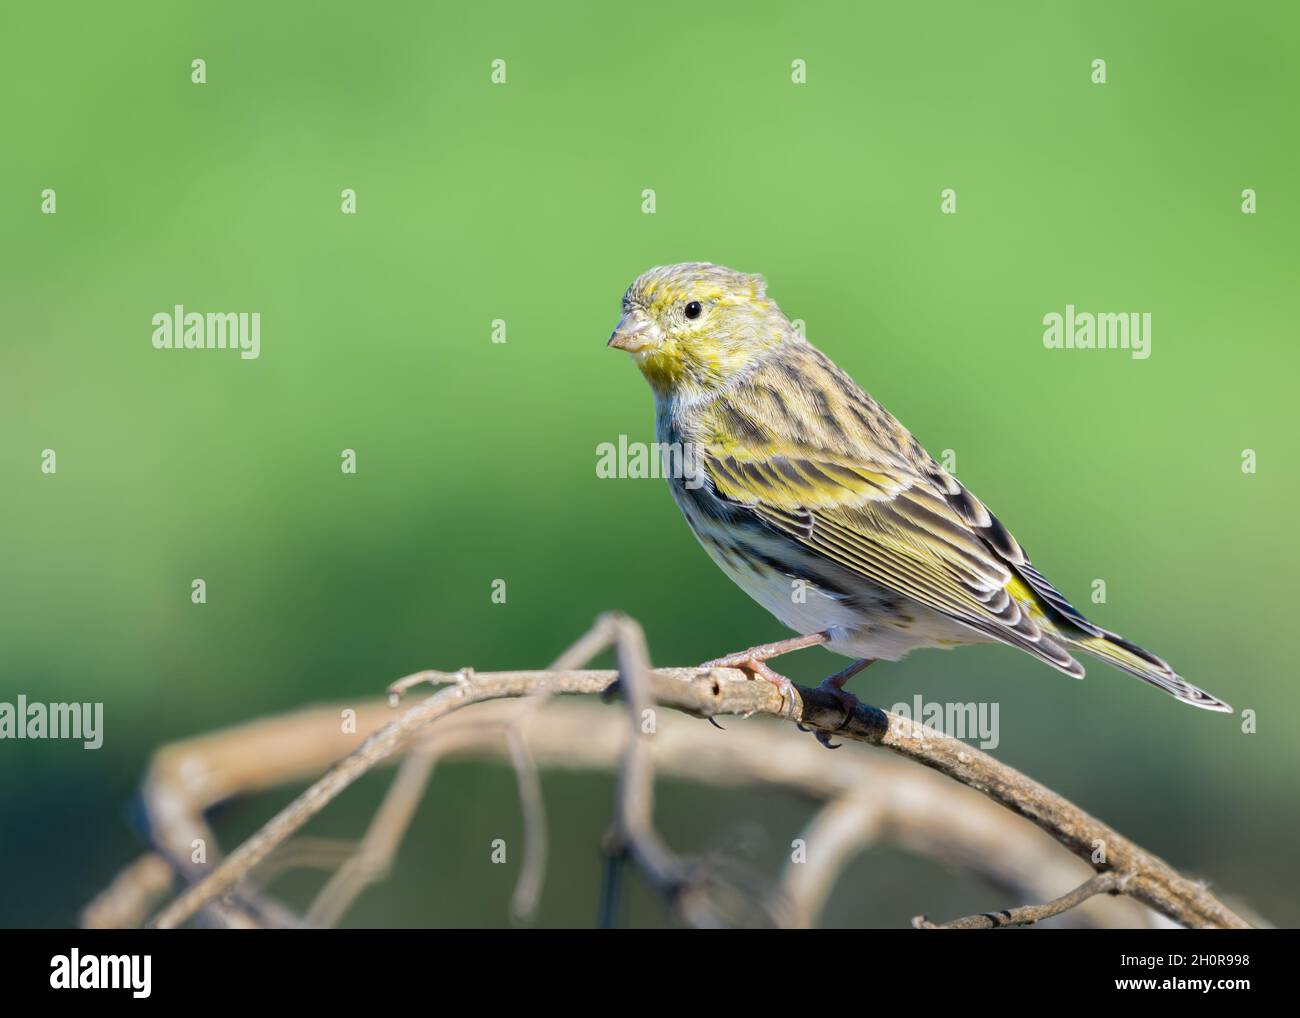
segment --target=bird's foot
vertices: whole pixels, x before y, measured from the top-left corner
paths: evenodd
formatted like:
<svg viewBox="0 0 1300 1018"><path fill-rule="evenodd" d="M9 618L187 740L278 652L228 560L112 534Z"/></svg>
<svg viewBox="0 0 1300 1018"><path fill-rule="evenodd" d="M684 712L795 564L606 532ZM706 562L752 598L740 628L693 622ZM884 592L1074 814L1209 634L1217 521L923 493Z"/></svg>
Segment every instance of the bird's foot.
<svg viewBox="0 0 1300 1018"><path fill-rule="evenodd" d="M783 715L794 718L798 704L793 682L767 665L765 661L790 652L824 643L829 639L826 633L814 633L756 646L748 649L705 662L701 668L734 668L748 672L751 676L761 678L773 684L782 695Z"/></svg>
<svg viewBox="0 0 1300 1018"><path fill-rule="evenodd" d="M844 710L844 717L836 731L841 730L848 724L860 702L856 696L842 688L848 679L873 663L873 659L862 659L851 664L837 673L823 680L817 687L819 691L825 692L833 696ZM834 744L830 741L832 733L819 730L814 733L818 741L828 749L839 748L843 743Z"/></svg>
<svg viewBox="0 0 1300 1018"><path fill-rule="evenodd" d="M843 720L836 730L842 729L847 725L860 701L855 695L835 685L828 679L819 684L818 689L835 697L845 712ZM832 733L820 730L814 732L818 741L828 749L840 748L843 743L834 743L830 742Z"/></svg>
<svg viewBox="0 0 1300 1018"><path fill-rule="evenodd" d="M760 678L774 685L782 697L782 714L790 718L795 717L798 704L793 682L787 677L777 672L760 659L749 658L737 659L733 656L715 663L711 662L703 667L724 667L735 668L749 673L751 677Z"/></svg>

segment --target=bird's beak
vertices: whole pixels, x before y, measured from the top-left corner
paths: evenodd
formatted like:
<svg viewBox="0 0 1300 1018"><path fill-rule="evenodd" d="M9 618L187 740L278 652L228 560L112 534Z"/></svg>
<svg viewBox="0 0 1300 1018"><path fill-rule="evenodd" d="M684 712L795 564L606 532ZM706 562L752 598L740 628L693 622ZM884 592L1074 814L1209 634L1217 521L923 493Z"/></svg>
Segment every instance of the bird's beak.
<svg viewBox="0 0 1300 1018"><path fill-rule="evenodd" d="M658 331L653 322L636 311L630 311L623 314L618 324L608 340L607 346L617 348L630 353L637 353L658 345Z"/></svg>

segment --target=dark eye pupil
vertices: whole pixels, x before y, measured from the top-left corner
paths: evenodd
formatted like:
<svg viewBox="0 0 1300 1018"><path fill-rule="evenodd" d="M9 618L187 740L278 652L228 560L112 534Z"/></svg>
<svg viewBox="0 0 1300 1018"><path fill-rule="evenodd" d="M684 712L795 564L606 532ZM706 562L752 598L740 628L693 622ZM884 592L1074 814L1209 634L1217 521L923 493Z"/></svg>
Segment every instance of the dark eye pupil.
<svg viewBox="0 0 1300 1018"><path fill-rule="evenodd" d="M702 311L702 307L699 301L691 301L685 307L685 314L688 319L693 319L698 318Z"/></svg>

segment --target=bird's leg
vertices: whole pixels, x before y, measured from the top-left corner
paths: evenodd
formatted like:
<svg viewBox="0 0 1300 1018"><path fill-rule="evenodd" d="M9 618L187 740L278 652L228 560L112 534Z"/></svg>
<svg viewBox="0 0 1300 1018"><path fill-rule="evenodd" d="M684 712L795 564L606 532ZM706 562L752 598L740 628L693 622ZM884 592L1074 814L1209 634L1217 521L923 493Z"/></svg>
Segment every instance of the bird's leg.
<svg viewBox="0 0 1300 1018"><path fill-rule="evenodd" d="M826 632L818 632L812 634L804 635L755 646L748 649L705 662L701 667L734 667L748 670L747 666L765 661L801 649L825 643L830 639Z"/></svg>
<svg viewBox="0 0 1300 1018"><path fill-rule="evenodd" d="M777 672L766 664L767 660L801 649L825 643L830 638L826 632L819 632L760 645L706 662L701 667L736 668L771 682L782 694L784 704L789 703L788 713L792 713L796 703L791 680Z"/></svg>
<svg viewBox="0 0 1300 1018"><path fill-rule="evenodd" d="M820 683L818 689L831 693L839 702L846 712L844 718L839 728L843 728L848 722L860 702L856 696L843 689L844 684L852 677L873 663L877 659L859 659ZM829 733L819 730L816 734L818 741L828 748L839 748L840 744L831 744Z"/></svg>
<svg viewBox="0 0 1300 1018"><path fill-rule="evenodd" d="M860 700L853 694L842 689L847 680L874 663L876 659L859 659L821 682L818 688L831 693L850 712L858 706Z"/></svg>

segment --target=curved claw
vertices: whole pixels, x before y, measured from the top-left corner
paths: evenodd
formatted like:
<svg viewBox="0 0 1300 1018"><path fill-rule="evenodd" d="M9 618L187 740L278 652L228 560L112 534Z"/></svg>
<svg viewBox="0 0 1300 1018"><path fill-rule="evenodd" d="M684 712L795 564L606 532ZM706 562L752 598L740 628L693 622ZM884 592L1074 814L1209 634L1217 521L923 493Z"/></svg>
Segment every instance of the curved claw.
<svg viewBox="0 0 1300 1018"><path fill-rule="evenodd" d="M792 721L798 716L798 702L792 689L782 689L782 701L783 713L786 718Z"/></svg>
<svg viewBox="0 0 1300 1018"><path fill-rule="evenodd" d="M820 684L818 688L834 696L844 712L844 716L835 730L840 732L849 724L861 702L856 696L832 684L828 681Z"/></svg>
<svg viewBox="0 0 1300 1018"><path fill-rule="evenodd" d="M725 728L718 723L714 717L710 716L707 719L709 723L719 730L725 731Z"/></svg>
<svg viewBox="0 0 1300 1018"><path fill-rule="evenodd" d="M834 744L830 741L831 737L829 733L823 731L819 731L815 733L818 742L828 749L837 749L842 747L843 743Z"/></svg>

